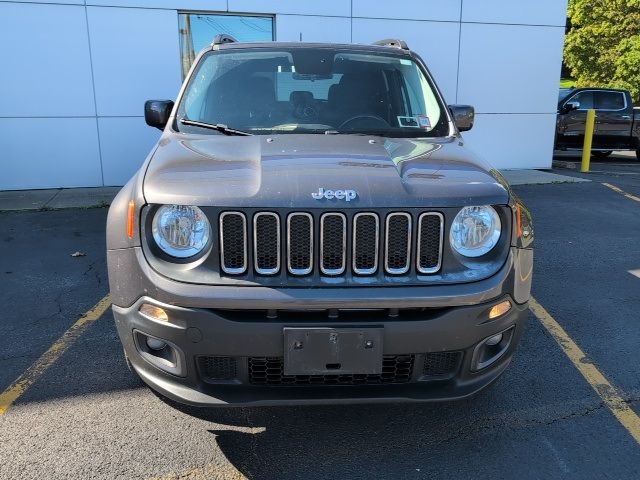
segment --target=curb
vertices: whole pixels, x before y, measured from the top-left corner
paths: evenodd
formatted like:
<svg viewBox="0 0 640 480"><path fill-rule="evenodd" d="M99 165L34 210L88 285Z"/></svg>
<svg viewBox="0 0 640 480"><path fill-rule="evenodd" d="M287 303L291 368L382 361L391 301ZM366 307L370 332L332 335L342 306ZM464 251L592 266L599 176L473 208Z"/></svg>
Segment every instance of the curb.
<svg viewBox="0 0 640 480"><path fill-rule="evenodd" d="M577 170L580 162L576 162L560 160L553 160L552 163L552 167L555 168Z"/></svg>

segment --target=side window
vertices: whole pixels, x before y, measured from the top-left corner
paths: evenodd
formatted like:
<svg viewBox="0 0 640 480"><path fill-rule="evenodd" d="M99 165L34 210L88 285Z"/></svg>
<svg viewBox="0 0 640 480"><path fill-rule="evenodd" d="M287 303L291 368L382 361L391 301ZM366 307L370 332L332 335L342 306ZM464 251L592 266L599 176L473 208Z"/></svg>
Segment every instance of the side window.
<svg viewBox="0 0 640 480"><path fill-rule="evenodd" d="M584 91L576 94L568 99L568 101L577 101L580 105L579 110L585 110L594 108L594 100L592 91Z"/></svg>
<svg viewBox="0 0 640 480"><path fill-rule="evenodd" d="M600 92L596 92L596 109L607 110L620 110L625 108L625 103L624 94L621 92L605 91Z"/></svg>

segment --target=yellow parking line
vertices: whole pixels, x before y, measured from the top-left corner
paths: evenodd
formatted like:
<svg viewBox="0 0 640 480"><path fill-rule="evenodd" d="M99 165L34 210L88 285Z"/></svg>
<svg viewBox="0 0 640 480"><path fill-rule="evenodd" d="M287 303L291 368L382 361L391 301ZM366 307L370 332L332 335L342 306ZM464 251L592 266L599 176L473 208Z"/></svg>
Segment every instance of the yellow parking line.
<svg viewBox="0 0 640 480"><path fill-rule="evenodd" d="M96 304L92 309L88 311L75 323L36 361L0 395L0 416L6 413L15 401L32 385L43 375L45 371L57 361L61 356L85 331L91 324L101 317L111 304L110 296L108 294Z"/></svg>
<svg viewBox="0 0 640 480"><path fill-rule="evenodd" d="M618 187L608 183L603 183L601 184L611 189L616 192L621 194L627 198L628 198L637 202L640 202L640 197L635 196L624 191Z"/></svg>
<svg viewBox="0 0 640 480"><path fill-rule="evenodd" d="M534 299L534 298L530 298L530 309L556 341L569 359L620 422L640 445L640 418L629 406L618 391L597 368L552 316Z"/></svg>

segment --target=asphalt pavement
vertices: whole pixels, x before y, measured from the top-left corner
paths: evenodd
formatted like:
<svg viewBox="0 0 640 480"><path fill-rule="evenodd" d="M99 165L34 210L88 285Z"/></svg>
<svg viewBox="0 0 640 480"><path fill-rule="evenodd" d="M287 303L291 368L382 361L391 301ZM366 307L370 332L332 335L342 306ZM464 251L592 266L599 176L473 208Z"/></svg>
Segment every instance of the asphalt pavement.
<svg viewBox="0 0 640 480"><path fill-rule="evenodd" d="M640 478L640 446L532 313L524 338L511 366L496 384L472 399L449 403L212 409L175 408L148 390L127 369L109 310L86 329L22 394L0 419L0 478L105 478L248 478L252 479L335 478L596 479ZM625 158L593 163L591 175L566 170L557 173L588 178L592 182L514 187L533 212L536 232L536 254L533 294L620 393L624 401L640 414L640 203L603 183L640 198L640 164ZM4 391L56 342L64 332L107 294L104 235L106 208L0 213L0 392Z"/></svg>

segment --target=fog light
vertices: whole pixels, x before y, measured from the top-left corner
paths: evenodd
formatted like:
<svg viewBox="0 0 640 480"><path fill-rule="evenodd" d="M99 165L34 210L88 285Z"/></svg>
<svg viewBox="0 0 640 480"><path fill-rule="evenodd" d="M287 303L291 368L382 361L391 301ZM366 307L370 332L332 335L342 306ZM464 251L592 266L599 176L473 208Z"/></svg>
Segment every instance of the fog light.
<svg viewBox="0 0 640 480"><path fill-rule="evenodd" d="M168 316L165 310L161 308L154 305L148 304L142 304L139 310L140 313L150 318L161 321L166 322L168 321Z"/></svg>
<svg viewBox="0 0 640 480"><path fill-rule="evenodd" d="M152 350L157 351L159 351L165 348L167 344L163 341L152 337L147 337L146 342L147 346Z"/></svg>
<svg viewBox="0 0 640 480"><path fill-rule="evenodd" d="M184 352L175 344L168 340L158 338L134 329L133 332L134 340L137 351L144 360L156 367L171 374L183 377L186 375L186 365Z"/></svg>
<svg viewBox="0 0 640 480"><path fill-rule="evenodd" d="M503 338L503 334L501 333L488 338L485 342L485 345L489 346L493 346L499 344Z"/></svg>
<svg viewBox="0 0 640 480"><path fill-rule="evenodd" d="M507 353L516 328L513 326L499 333L486 338L478 343L474 349L471 362L471 371L479 371L495 363Z"/></svg>
<svg viewBox="0 0 640 480"><path fill-rule="evenodd" d="M495 305L490 309L489 314L489 319L492 320L501 316L508 312L511 308L511 304L509 300L505 300Z"/></svg>

